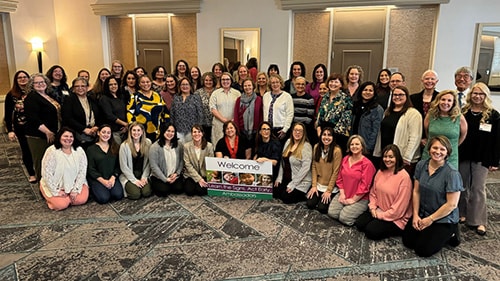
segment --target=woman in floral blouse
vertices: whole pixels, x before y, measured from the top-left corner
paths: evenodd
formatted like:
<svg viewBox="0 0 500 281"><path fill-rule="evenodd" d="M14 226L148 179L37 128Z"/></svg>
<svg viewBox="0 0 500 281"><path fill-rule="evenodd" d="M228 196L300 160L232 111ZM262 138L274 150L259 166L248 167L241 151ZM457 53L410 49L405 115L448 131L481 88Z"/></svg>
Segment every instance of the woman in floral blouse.
<svg viewBox="0 0 500 281"><path fill-rule="evenodd" d="M317 120L317 131L319 136L322 130L322 128L328 126L333 128L334 132L334 137L337 143L340 147L343 153L345 153L347 148L347 142L351 128L353 103L351 97L342 91L344 81L342 75L337 73L333 73L328 78L326 82L330 92L324 95L320 105Z"/></svg>

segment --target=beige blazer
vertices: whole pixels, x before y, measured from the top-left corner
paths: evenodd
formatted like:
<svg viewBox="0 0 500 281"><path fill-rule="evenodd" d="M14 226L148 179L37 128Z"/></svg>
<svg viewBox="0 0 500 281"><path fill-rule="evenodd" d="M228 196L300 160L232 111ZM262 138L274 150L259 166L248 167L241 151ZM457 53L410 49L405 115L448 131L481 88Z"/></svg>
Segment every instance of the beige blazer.
<svg viewBox="0 0 500 281"><path fill-rule="evenodd" d="M206 177L206 170L205 157L214 157L214 152L213 145L208 141L206 148L200 151L200 155L199 160L195 152L195 148L192 141L185 143L184 145L184 164L185 168L183 174L184 178L192 178L195 182L199 182L199 180Z"/></svg>

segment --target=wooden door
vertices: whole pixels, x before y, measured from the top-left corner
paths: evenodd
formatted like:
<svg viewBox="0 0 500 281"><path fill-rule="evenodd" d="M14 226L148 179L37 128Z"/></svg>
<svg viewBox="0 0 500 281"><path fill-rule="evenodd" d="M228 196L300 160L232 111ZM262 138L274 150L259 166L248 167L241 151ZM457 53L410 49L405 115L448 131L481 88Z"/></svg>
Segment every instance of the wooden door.
<svg viewBox="0 0 500 281"><path fill-rule="evenodd" d="M387 10L384 8L375 8L371 9L339 9L334 11L333 44L333 49L330 72L344 73L348 66L353 64L361 66L364 72L364 76L363 81L377 81L378 70L382 69L383 63L386 16Z"/></svg>
<svg viewBox="0 0 500 281"><path fill-rule="evenodd" d="M167 16L163 17L136 17L135 22L136 41L137 51L137 61L138 65L143 67L148 71L149 75L154 67L159 65L164 66L168 73L172 73L171 69L169 25L169 20Z"/></svg>

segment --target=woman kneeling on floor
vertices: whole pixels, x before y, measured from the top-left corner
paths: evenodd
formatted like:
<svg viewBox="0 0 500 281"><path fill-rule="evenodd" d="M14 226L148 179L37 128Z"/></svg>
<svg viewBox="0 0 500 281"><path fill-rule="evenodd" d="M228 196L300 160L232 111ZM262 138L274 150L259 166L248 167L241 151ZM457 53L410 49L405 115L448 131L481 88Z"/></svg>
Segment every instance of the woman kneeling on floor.
<svg viewBox="0 0 500 281"><path fill-rule="evenodd" d="M342 223L349 226L353 225L355 221L363 212L367 210L368 200L368 196L374 175L376 171L374 166L370 160L362 154L366 153L366 145L363 138L359 135L353 135L348 139L347 146L347 154L342 160L339 174L336 183L339 189L339 193L333 198L328 210L328 215L333 218L338 220Z"/></svg>
<svg viewBox="0 0 500 281"><path fill-rule="evenodd" d="M437 136L430 139L428 148L430 159L418 162L415 171L415 179L413 193L413 216L405 228L403 236L403 244L407 247L415 250L416 254L423 257L429 257L440 251L444 245L458 246L460 243L458 225L459 218L458 205L461 190L463 191L462 179L458 171L450 165L447 160L452 152L450 140L443 136Z"/></svg>
<svg viewBox="0 0 500 281"><path fill-rule="evenodd" d="M306 204L309 209L313 209L317 208L319 212L326 214L328 210L330 202L333 196L338 192L338 188L334 188L338 175L342 158L342 153L340 147L335 142L333 128L329 127L323 127L319 143L315 145L312 166L312 185L306 196L307 196L307 200Z"/></svg>
<svg viewBox="0 0 500 281"><path fill-rule="evenodd" d="M118 154L119 146L114 140L111 127L110 125L101 125L97 131L98 141L94 144L88 147L86 152L88 160L88 168L87 177L89 184L90 190L96 202L100 204L105 204L112 200L121 200L124 195L123 188L118 178L120 174L120 169L118 161Z"/></svg>
<svg viewBox="0 0 500 281"><path fill-rule="evenodd" d="M151 145L151 141L146 136L144 128L142 124L133 121L129 126L127 139L120 145L119 156L120 170L121 168L122 173L119 178L122 185L129 199L136 200L142 197L148 197L152 195L152 190L149 181L150 169L148 153Z"/></svg>
<svg viewBox="0 0 500 281"><path fill-rule="evenodd" d="M282 154L282 158L278 175L273 188L273 197L281 199L286 204L297 203L306 199L306 192L310 189L312 178L311 170L312 154L312 148L307 138L305 125L301 123L296 123L291 127L292 131L292 135L286 142Z"/></svg>
<svg viewBox="0 0 500 281"><path fill-rule="evenodd" d="M183 186L184 182L183 177L181 177L181 173L184 166L183 153L183 146L178 137L176 127L172 123L168 124L162 124L160 127L160 135L157 141L150 147L149 154L149 158L151 170L151 184L153 192L160 197L165 197L170 194L181 194L184 190Z"/></svg>
<svg viewBox="0 0 500 281"><path fill-rule="evenodd" d="M62 210L67 208L71 205L81 205L87 202L89 191L86 178L87 168L87 159L84 150L75 143L75 133L71 128L63 127L57 134L53 145L47 148L42 160L42 168L40 186L41 193L46 200L49 208L53 210Z"/></svg>
<svg viewBox="0 0 500 281"><path fill-rule="evenodd" d="M383 157L380 165L380 169L375 176L372 188L369 194L369 199L368 210L363 213L356 221L355 225L360 231L365 232L366 237L373 240L380 240L392 236L397 236L401 235L412 213L411 201L412 191L412 187L411 178L404 168L404 163L399 148L395 144L390 144L385 147L382 152Z"/></svg>

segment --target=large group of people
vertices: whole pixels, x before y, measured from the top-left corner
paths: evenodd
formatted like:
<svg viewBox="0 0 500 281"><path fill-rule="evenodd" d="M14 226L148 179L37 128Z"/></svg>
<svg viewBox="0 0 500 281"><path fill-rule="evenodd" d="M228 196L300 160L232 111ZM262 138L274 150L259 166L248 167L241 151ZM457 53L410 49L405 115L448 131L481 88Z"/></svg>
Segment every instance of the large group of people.
<svg viewBox="0 0 500 281"><path fill-rule="evenodd" d="M5 102L5 121L10 141L19 141L29 182L37 184L50 209L62 210L72 205L85 204L90 196L101 205L127 197L132 200L154 195L164 197L172 194L207 195L208 179L205 157L244 159L272 163L273 173L260 180L272 189L273 197L288 205L304 201L308 209L315 209L348 226L354 226L371 239L377 240L392 236L402 236L403 244L421 256L432 256L446 244L457 246L460 242L458 223L467 223L480 235L485 235L487 223L485 183L488 172L497 170L500 158L500 114L493 108L489 88L482 82L471 85L474 77L471 68L461 67L454 74L457 89L437 91L438 75L434 70L426 70L421 77L423 91L410 95L403 73L381 69L376 82L363 81L363 69L356 65L349 66L344 74L328 73L325 64L317 64L313 70L311 83L307 82L305 65L299 61L292 62L286 82L280 74L278 65L270 65L267 72L259 72L255 58L246 64L234 66L232 74L223 63L215 63L210 71L204 73L196 66L190 68L186 61L178 60L174 73L168 74L164 66L154 67L151 78L141 66L127 72L119 61L113 61L111 70L101 68L93 85L89 86L90 72L81 69L69 87L67 74L61 65L52 66L46 74L17 71Z"/></svg>

